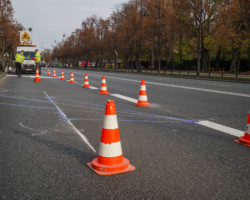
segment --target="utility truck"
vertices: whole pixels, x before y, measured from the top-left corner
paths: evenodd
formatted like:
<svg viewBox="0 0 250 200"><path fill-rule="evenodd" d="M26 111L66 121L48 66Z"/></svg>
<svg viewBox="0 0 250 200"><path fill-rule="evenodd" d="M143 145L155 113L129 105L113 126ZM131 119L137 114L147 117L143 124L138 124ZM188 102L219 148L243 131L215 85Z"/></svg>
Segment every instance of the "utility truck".
<svg viewBox="0 0 250 200"><path fill-rule="evenodd" d="M36 71L35 54L36 45L32 44L28 44L24 43L25 44L19 44L21 45L17 46L16 53L20 53L22 49L23 51L24 49L24 55L25 57L22 68L22 73L27 72L31 72L35 73Z"/></svg>
<svg viewBox="0 0 250 200"><path fill-rule="evenodd" d="M17 47L14 54L19 53L23 50L24 50L24 54L25 58L22 67L22 73L29 72L35 73L36 71L35 55L36 45L32 43L31 36L31 31L20 31L20 42ZM9 71L16 71L15 64L13 69L9 67Z"/></svg>

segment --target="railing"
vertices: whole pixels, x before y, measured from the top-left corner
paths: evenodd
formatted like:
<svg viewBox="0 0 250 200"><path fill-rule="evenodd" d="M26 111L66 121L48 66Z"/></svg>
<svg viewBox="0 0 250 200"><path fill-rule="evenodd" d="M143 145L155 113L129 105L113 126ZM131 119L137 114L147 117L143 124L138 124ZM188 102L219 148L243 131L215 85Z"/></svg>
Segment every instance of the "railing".
<svg viewBox="0 0 250 200"><path fill-rule="evenodd" d="M183 77L203 78L218 79L231 80L250 81L250 72L232 73L227 72L223 71L216 71L200 72L197 76L197 71L189 70L170 70L164 69L159 72L161 73L158 73L158 71L154 69L142 69L142 74L162 75L168 76ZM107 67L99 68L91 67L87 67L86 70L100 71L119 72L133 73L137 73L137 70L135 69L120 67ZM81 67L80 69L86 69L82 67Z"/></svg>

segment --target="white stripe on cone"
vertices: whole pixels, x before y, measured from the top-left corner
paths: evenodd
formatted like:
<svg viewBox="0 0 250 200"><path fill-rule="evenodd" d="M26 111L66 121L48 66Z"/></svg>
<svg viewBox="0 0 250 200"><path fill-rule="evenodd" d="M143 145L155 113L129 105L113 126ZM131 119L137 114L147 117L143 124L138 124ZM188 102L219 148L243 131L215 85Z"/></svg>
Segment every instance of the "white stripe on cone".
<svg viewBox="0 0 250 200"><path fill-rule="evenodd" d="M101 142L100 141L99 151L99 155L103 157L114 157L121 156L122 154L122 150L120 141L118 142L117 142L109 144L105 144Z"/></svg>
<svg viewBox="0 0 250 200"><path fill-rule="evenodd" d="M106 129L117 129L118 127L117 116L115 115L105 115L104 119L104 123L103 128Z"/></svg>
<svg viewBox="0 0 250 200"><path fill-rule="evenodd" d="M146 90L146 86L145 85L141 85L140 91L141 90L145 91Z"/></svg>
<svg viewBox="0 0 250 200"><path fill-rule="evenodd" d="M143 95L140 95L138 99L139 100L143 101L147 101L147 96Z"/></svg>

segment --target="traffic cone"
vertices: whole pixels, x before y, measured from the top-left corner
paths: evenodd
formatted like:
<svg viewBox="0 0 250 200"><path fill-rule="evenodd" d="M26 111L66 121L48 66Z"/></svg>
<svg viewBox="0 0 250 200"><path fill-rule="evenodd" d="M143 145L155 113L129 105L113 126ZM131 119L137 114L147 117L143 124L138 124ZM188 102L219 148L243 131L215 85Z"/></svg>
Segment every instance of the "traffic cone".
<svg viewBox="0 0 250 200"><path fill-rule="evenodd" d="M70 80L69 83L75 83L74 78L73 72L71 72Z"/></svg>
<svg viewBox="0 0 250 200"><path fill-rule="evenodd" d="M99 151L98 157L92 160L92 162L87 163L88 168L89 167L95 172L100 175L110 175L127 172L135 170L134 166L130 164L129 160L123 157L121 145L120 140L118 124L116 114L116 110L114 102L114 100L108 100L106 106L104 121L101 138L100 140Z"/></svg>
<svg viewBox="0 0 250 200"><path fill-rule="evenodd" d="M90 87L88 79L88 75L89 74L85 73L84 85L81 87L88 88Z"/></svg>
<svg viewBox="0 0 250 200"><path fill-rule="evenodd" d="M41 79L39 75L39 71L37 67L36 70L36 74L34 80L34 82L41 82Z"/></svg>
<svg viewBox="0 0 250 200"><path fill-rule="evenodd" d="M48 69L48 74L46 75L51 76L50 69Z"/></svg>
<svg viewBox="0 0 250 200"><path fill-rule="evenodd" d="M56 75L56 71L54 70L52 78L53 77L58 77Z"/></svg>
<svg viewBox="0 0 250 200"><path fill-rule="evenodd" d="M61 78L59 79L64 80L65 80L64 73L63 69L61 73Z"/></svg>
<svg viewBox="0 0 250 200"><path fill-rule="evenodd" d="M106 95L110 93L107 91L105 76L102 76L102 79L101 88L99 92L99 94Z"/></svg>
<svg viewBox="0 0 250 200"><path fill-rule="evenodd" d="M137 106L150 106L150 105L147 100L147 96L146 89L145 81L143 79L141 82L141 87L140 89L138 102L134 105Z"/></svg>
<svg viewBox="0 0 250 200"><path fill-rule="evenodd" d="M245 132L244 136L243 136L236 140L233 141L240 144L241 144L245 146L246 146L250 147L250 111L249 111L247 123L245 130Z"/></svg>

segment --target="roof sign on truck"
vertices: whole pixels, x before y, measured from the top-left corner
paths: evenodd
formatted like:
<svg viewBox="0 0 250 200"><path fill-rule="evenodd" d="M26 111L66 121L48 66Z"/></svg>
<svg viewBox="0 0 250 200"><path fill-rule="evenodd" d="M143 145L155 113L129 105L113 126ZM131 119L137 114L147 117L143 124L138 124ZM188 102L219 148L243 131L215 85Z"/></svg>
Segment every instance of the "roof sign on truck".
<svg viewBox="0 0 250 200"><path fill-rule="evenodd" d="M32 43L31 38L31 32L27 31L20 31L20 42Z"/></svg>

